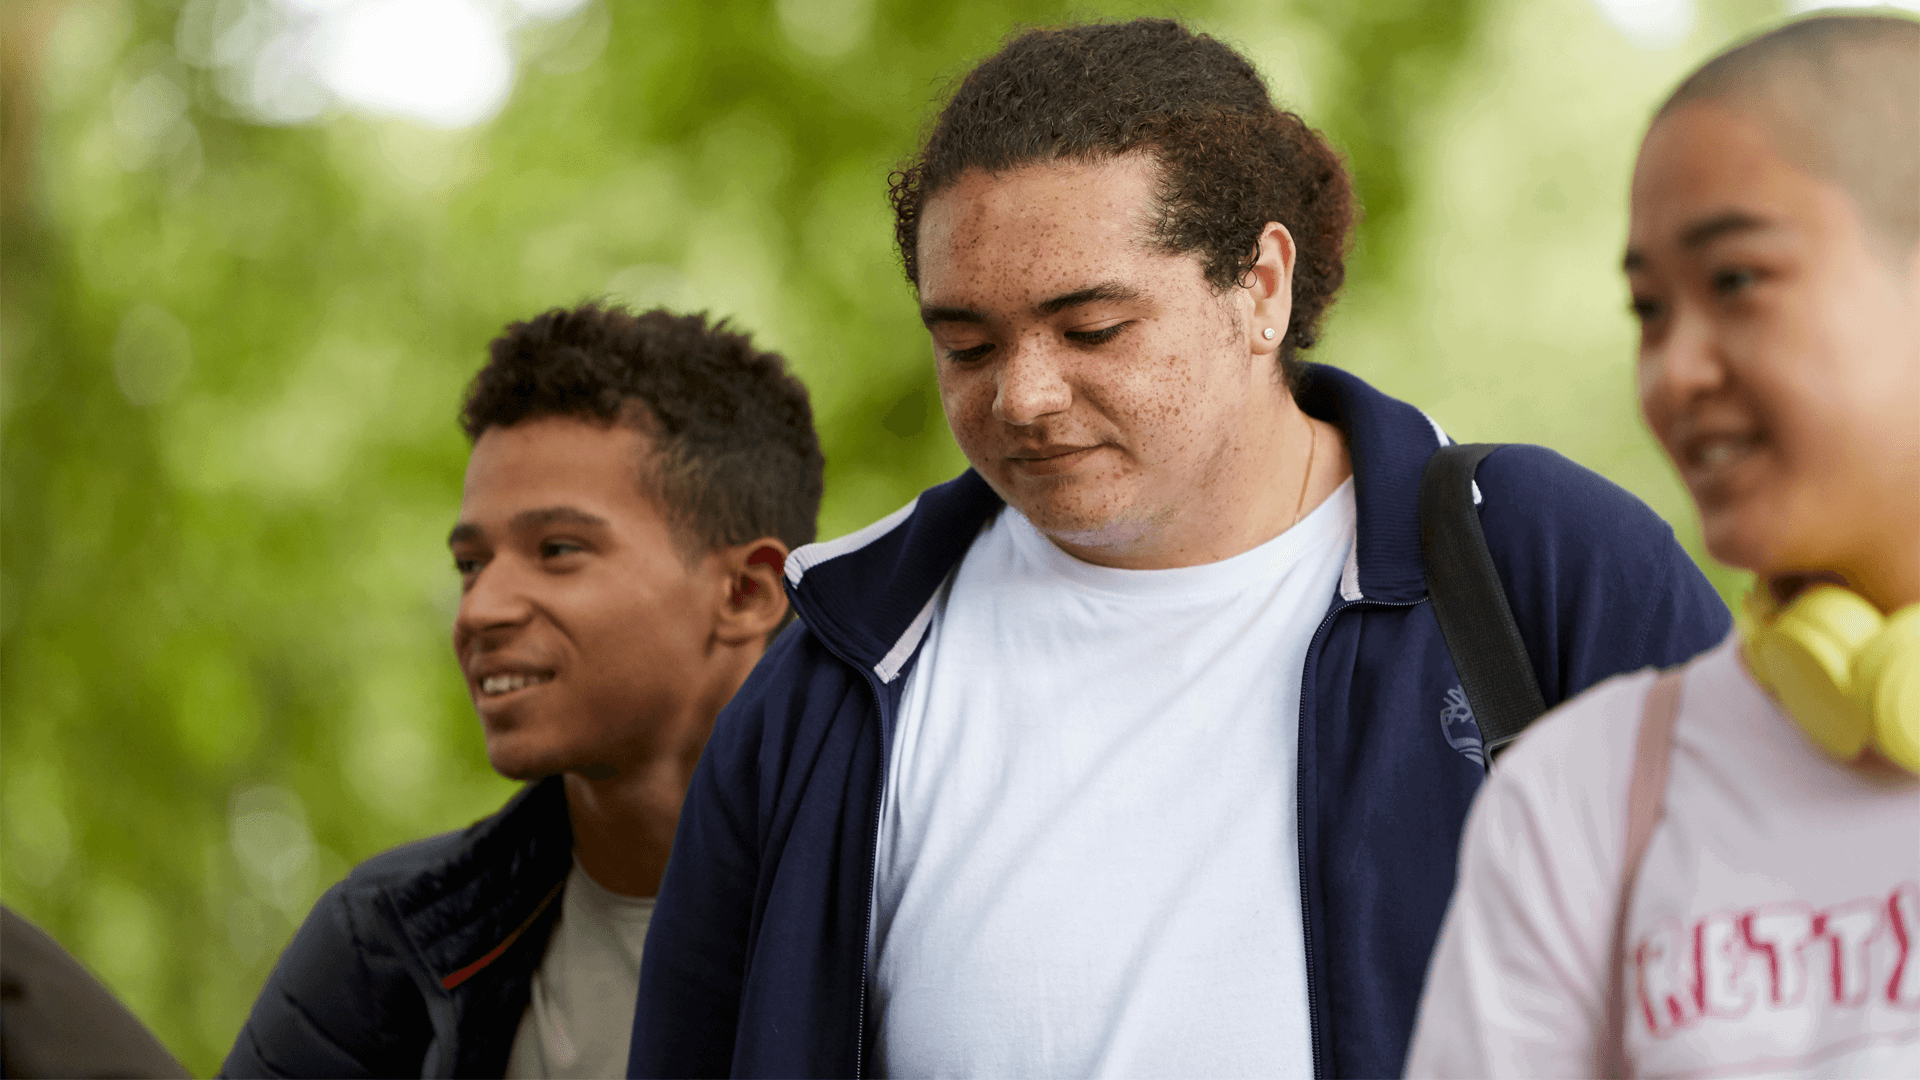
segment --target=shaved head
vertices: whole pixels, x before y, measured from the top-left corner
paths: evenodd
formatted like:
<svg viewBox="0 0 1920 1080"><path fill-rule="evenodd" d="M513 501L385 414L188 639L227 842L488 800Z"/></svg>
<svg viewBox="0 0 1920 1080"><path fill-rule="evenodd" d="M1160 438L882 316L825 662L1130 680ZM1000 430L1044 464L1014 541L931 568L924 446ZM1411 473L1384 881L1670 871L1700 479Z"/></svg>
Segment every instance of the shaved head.
<svg viewBox="0 0 1920 1080"><path fill-rule="evenodd" d="M1808 174L1836 183L1847 191L1873 241L1904 270L1920 242L1920 22L1894 16L1826 15L1793 22L1739 45L1708 62L1679 86L1657 115L1655 122L1695 102L1708 102L1741 113L1764 128L1783 157Z"/></svg>

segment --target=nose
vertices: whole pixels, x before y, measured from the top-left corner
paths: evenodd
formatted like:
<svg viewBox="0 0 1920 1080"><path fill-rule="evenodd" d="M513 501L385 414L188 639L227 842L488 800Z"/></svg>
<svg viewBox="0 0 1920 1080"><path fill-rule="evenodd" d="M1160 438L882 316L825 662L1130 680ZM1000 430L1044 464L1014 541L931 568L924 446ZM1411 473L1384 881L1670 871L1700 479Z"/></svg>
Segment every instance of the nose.
<svg viewBox="0 0 1920 1080"><path fill-rule="evenodd" d="M1062 358L1042 343L1029 340L1011 345L998 367L993 414L999 421L1016 426L1030 425L1049 415L1065 412L1072 401L1072 389L1061 366Z"/></svg>
<svg viewBox="0 0 1920 1080"><path fill-rule="evenodd" d="M1689 312L1683 307L1674 313L1672 324L1659 340L1642 344L1636 372L1643 409L1658 430L1658 419L1720 389L1728 379L1725 356L1711 319Z"/></svg>
<svg viewBox="0 0 1920 1080"><path fill-rule="evenodd" d="M533 607L524 589L520 588L511 561L496 557L480 568L462 596L454 621L453 638L457 655L463 657L470 646L477 642L484 648L499 643L488 640L506 637L529 620Z"/></svg>

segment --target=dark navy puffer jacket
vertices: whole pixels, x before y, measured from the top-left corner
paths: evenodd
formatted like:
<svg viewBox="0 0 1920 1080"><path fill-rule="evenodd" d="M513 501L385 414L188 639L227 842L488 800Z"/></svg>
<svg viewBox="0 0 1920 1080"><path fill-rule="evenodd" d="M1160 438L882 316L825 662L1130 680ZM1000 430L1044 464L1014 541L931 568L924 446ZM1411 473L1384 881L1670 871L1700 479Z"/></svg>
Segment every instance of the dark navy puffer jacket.
<svg viewBox="0 0 1920 1080"><path fill-rule="evenodd" d="M981 479L969 472L858 534L797 550L787 561L789 593L804 625L780 638L723 714L693 779L645 949L629 1067L632 1077L871 1075L875 1018L867 1007L867 950L881 786L902 689L930 619L933 595L1002 503ZM1457 676L1427 599L1416 506L1423 465L1445 438L1424 414L1335 369L1314 366L1298 399L1304 410L1343 429L1351 451L1358 513L1356 550L1307 652L1299 724L1299 850L1315 1075L1387 1077L1400 1072L1431 948L1452 890L1462 821L1484 773ZM1478 469L1481 523L1549 706L1615 673L1682 661L1722 640L1731 623L1726 608L1659 517L1626 492L1552 452L1519 444L1496 451Z"/></svg>
<svg viewBox="0 0 1920 1080"><path fill-rule="evenodd" d="M498 813L464 830L405 845L368 860L323 895L281 957L221 1069L226 1077L426 1077L501 1076L529 995L531 980L560 909L558 899L573 862L571 829L562 782L556 777L526 787Z"/></svg>

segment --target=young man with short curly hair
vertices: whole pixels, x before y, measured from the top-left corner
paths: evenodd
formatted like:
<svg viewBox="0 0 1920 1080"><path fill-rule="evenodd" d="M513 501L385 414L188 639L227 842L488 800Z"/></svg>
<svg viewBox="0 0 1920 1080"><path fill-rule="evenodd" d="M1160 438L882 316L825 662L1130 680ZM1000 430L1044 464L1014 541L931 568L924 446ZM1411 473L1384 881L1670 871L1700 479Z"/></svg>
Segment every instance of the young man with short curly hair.
<svg viewBox="0 0 1920 1080"><path fill-rule="evenodd" d="M864 531L794 552L785 577L804 629L778 642L721 718L694 780L664 883L636 1011L632 1076L1392 1075L1401 1063L1427 957L1449 893L1461 820L1482 775L1479 744L1458 714L1459 680L1426 599L1417 508L1422 466L1445 439L1423 414L1334 369L1300 362L1340 285L1354 204L1342 164L1320 136L1272 103L1258 71L1226 45L1162 20L1023 33L968 74L893 189L898 242L930 336L945 415L972 469ZM1656 515L1622 491L1546 450L1511 446L1480 467L1481 519L1544 696L1553 702L1617 671L1685 659L1725 633L1726 610Z"/></svg>
<svg viewBox="0 0 1920 1080"><path fill-rule="evenodd" d="M779 579L787 552L813 540L824 469L806 392L776 355L756 350L746 336L701 318L588 304L510 325L469 388L461 422L474 445L450 545L463 590L452 639L496 771L529 784L501 812L466 829L399 848L364 863L322 897L278 964L222 1071L233 1076L444 1076L607 1077L624 1067L642 946L685 788L715 719L789 612Z"/></svg>

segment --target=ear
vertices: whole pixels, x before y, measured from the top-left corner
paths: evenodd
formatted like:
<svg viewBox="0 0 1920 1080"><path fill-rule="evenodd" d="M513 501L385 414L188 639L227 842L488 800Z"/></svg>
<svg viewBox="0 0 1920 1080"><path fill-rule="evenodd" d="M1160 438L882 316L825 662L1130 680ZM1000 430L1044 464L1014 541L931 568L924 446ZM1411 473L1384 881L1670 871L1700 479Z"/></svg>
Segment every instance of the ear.
<svg viewBox="0 0 1920 1080"><path fill-rule="evenodd" d="M787 613L788 603L783 587L784 563L789 549L777 538L763 537L747 543L724 548L714 553L725 581L726 594L716 618L715 636L724 645L741 645L763 641L780 623Z"/></svg>
<svg viewBox="0 0 1920 1080"><path fill-rule="evenodd" d="M1291 285L1296 255L1294 240L1284 225L1269 221L1259 237L1257 260L1240 281L1252 302L1248 314L1247 330L1252 352L1256 355L1272 356L1278 354L1287 332L1291 311L1292 292ZM1269 329L1273 331L1271 339L1264 332Z"/></svg>

